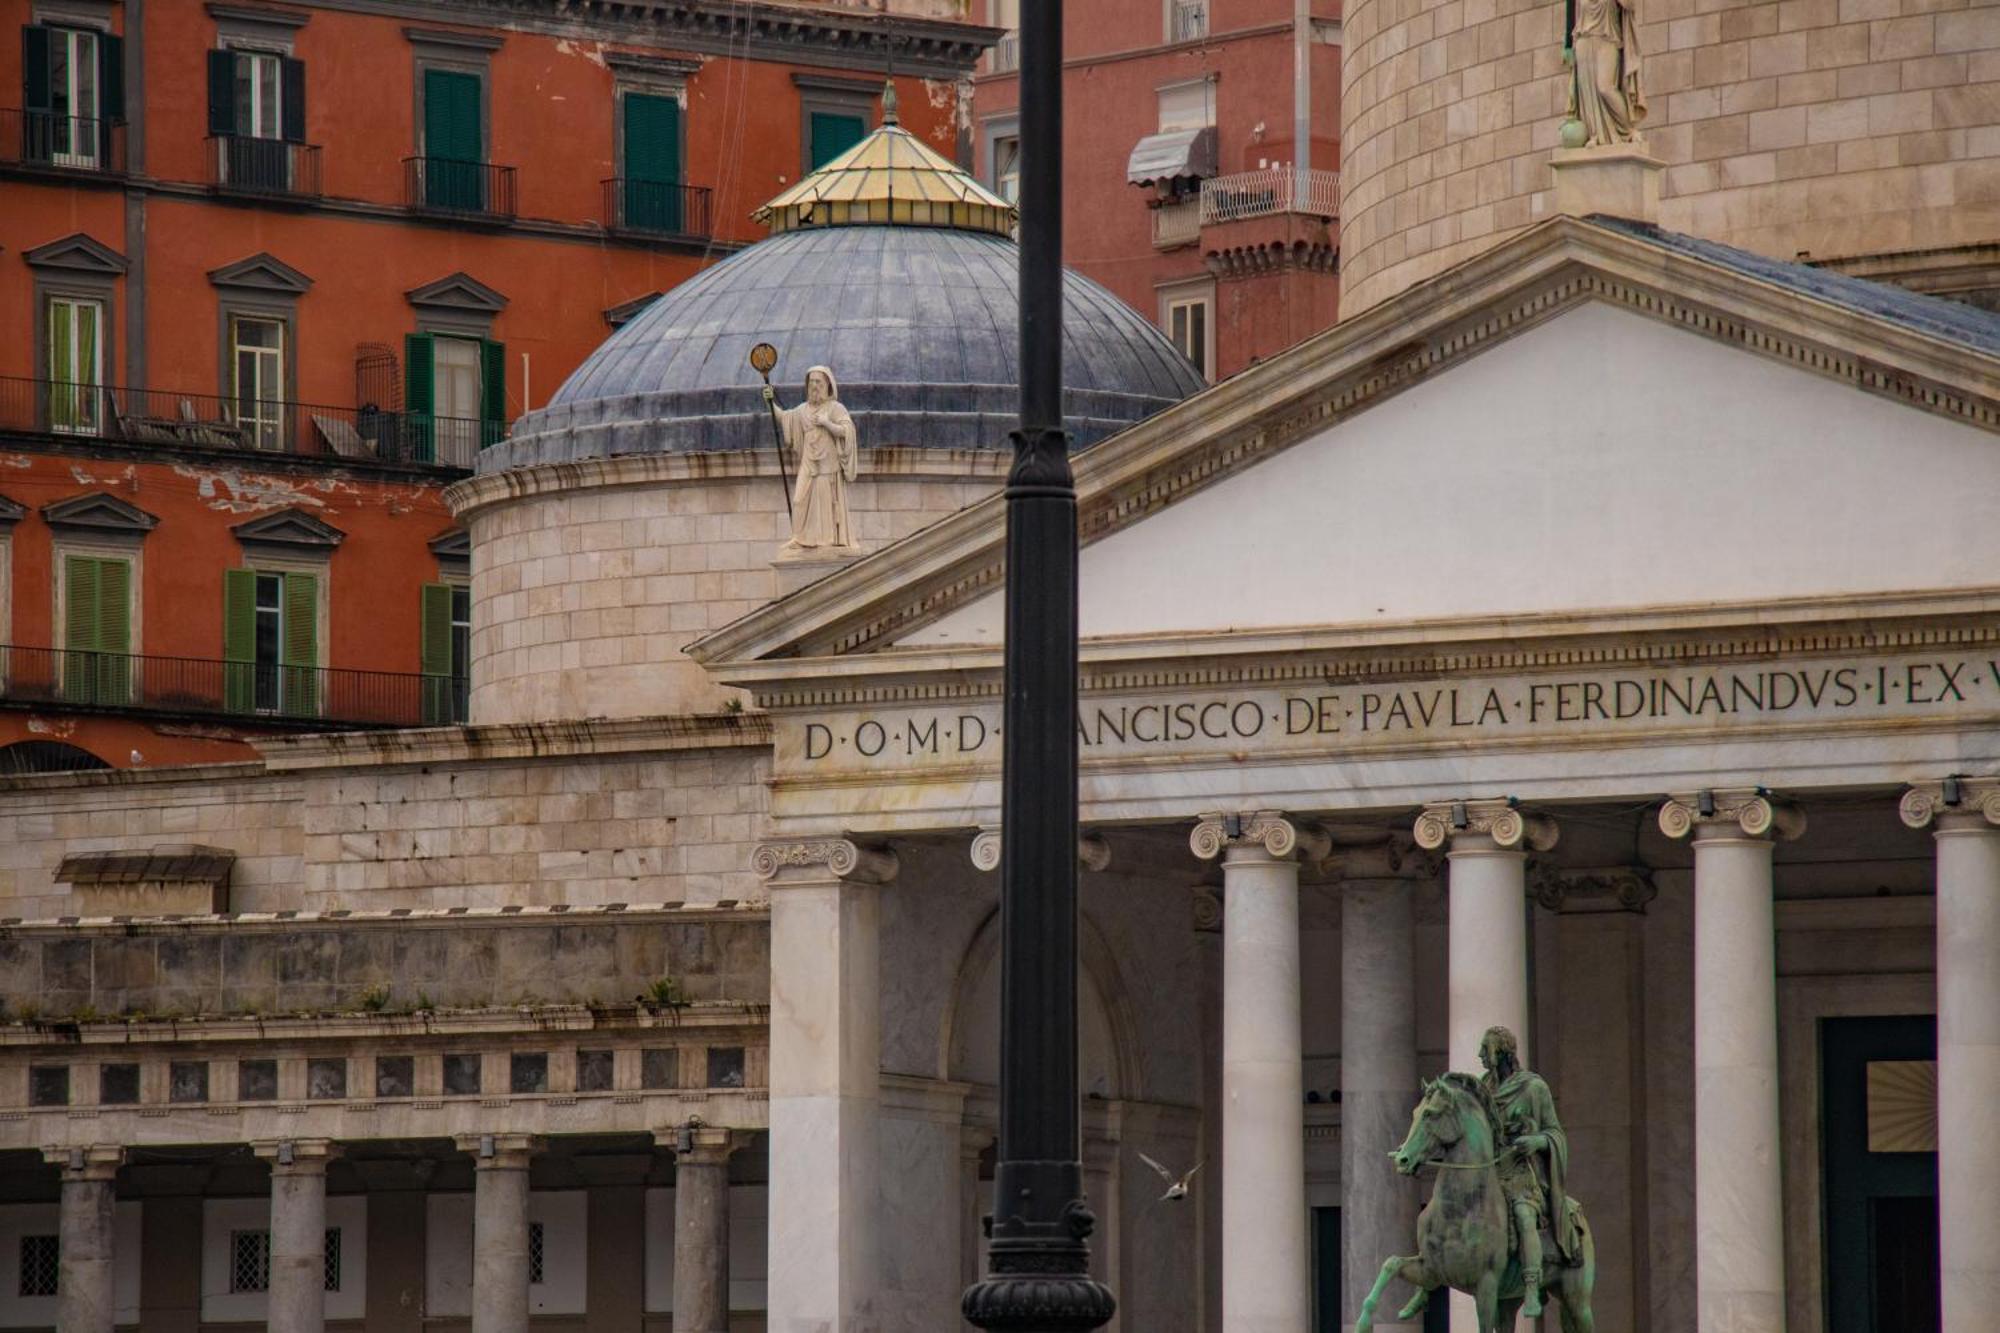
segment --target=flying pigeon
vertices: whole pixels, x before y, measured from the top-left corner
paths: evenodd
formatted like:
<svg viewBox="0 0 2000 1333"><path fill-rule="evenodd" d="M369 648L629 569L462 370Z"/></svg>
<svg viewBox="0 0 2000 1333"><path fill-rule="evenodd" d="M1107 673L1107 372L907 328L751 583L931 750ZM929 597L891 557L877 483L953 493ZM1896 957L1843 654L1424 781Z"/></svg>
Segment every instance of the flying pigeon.
<svg viewBox="0 0 2000 1333"><path fill-rule="evenodd" d="M1167 1189L1157 1202L1175 1201L1187 1197L1192 1179L1204 1163L1198 1162L1184 1174L1178 1175L1143 1152L1137 1152L1142 1161L1161 1176L1167 1183Z"/></svg>

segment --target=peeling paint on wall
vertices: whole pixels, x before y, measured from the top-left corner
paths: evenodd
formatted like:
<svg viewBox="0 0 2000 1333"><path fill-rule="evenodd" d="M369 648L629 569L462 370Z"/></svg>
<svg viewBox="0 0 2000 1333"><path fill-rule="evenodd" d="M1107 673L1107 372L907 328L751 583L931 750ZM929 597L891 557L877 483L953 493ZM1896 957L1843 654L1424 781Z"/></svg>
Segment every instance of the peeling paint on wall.
<svg viewBox="0 0 2000 1333"><path fill-rule="evenodd" d="M604 54L604 42L580 43L566 38L556 41L556 50L563 55L578 55L602 68L609 68Z"/></svg>

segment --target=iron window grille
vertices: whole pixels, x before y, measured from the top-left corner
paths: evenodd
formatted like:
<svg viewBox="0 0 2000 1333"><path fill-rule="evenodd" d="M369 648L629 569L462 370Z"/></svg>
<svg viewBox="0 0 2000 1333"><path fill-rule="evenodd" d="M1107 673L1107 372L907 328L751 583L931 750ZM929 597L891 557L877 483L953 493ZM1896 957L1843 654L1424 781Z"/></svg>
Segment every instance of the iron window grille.
<svg viewBox="0 0 2000 1333"><path fill-rule="evenodd" d="M208 1098L208 1066L206 1062L174 1062L170 1065L169 1100L173 1102L188 1103L206 1102Z"/></svg>
<svg viewBox="0 0 2000 1333"><path fill-rule="evenodd" d="M446 1054L443 1059L443 1091L446 1096L478 1096L481 1090L482 1060L480 1054Z"/></svg>
<svg viewBox="0 0 2000 1333"><path fill-rule="evenodd" d="M268 1291L270 1266L270 1237L268 1231L232 1231L230 1238L230 1293L259 1293Z"/></svg>
<svg viewBox="0 0 2000 1333"><path fill-rule="evenodd" d="M649 1090L671 1089L678 1086L678 1051L674 1048L647 1048L642 1053L642 1088Z"/></svg>
<svg viewBox="0 0 2000 1333"><path fill-rule="evenodd" d="M100 1066L100 1080L99 1103L107 1105L125 1105L136 1104L140 1099L140 1072L137 1063L112 1063Z"/></svg>
<svg viewBox="0 0 2000 1333"><path fill-rule="evenodd" d="M743 1047L710 1047L707 1052L707 1085L716 1088L742 1088L745 1083L745 1053Z"/></svg>
<svg viewBox="0 0 2000 1333"><path fill-rule="evenodd" d="M611 1050L579 1050L576 1056L576 1089L580 1092L612 1091L614 1071L614 1056Z"/></svg>
<svg viewBox="0 0 2000 1333"><path fill-rule="evenodd" d="M510 1091L517 1094L545 1093L548 1089L548 1057L546 1053L514 1053L511 1058L510 1079Z"/></svg>
<svg viewBox="0 0 2000 1333"><path fill-rule="evenodd" d="M67 1106L70 1099L70 1084L69 1069L65 1066L32 1066L30 1070L29 1090L30 1094L29 1101L32 1106Z"/></svg>
<svg viewBox="0 0 2000 1333"><path fill-rule="evenodd" d="M277 1068L275 1060L252 1060L241 1062L238 1067L238 1101L274 1100L277 1096Z"/></svg>
<svg viewBox="0 0 2000 1333"><path fill-rule="evenodd" d="M544 1223L537 1221L531 1221L528 1226L528 1268L530 1285L540 1285L544 1283L545 1238Z"/></svg>
<svg viewBox="0 0 2000 1333"><path fill-rule="evenodd" d="M341 1275L342 1235L340 1227L325 1229L323 1258L324 1278L323 1287L326 1292L333 1293L340 1291Z"/></svg>
<svg viewBox="0 0 2000 1333"><path fill-rule="evenodd" d="M60 1244L58 1235L22 1235L19 1244L19 1270L18 1295L22 1297L53 1297L59 1295Z"/></svg>
<svg viewBox="0 0 2000 1333"><path fill-rule="evenodd" d="M344 1099L347 1094L347 1061L343 1058L316 1058L309 1062L307 1080L308 1098L316 1100Z"/></svg>
<svg viewBox="0 0 2000 1333"><path fill-rule="evenodd" d="M379 1056L376 1061L376 1084L375 1095L379 1098L394 1098L409 1097L413 1095L414 1071L414 1059L409 1056Z"/></svg>

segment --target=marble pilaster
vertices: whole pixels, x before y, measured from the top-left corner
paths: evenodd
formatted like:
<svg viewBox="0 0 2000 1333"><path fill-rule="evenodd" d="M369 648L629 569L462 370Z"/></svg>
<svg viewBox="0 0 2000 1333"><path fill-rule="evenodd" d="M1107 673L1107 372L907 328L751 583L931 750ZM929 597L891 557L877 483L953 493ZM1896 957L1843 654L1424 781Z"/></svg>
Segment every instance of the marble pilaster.
<svg viewBox="0 0 2000 1333"><path fill-rule="evenodd" d="M1922 785L1905 793L1900 810L1906 825L1935 828L1940 1285L1943 1333L1972 1333L2000 1310L2000 1139L1991 1131L1996 1107L2000 1107L2000 779L1983 778Z"/></svg>
<svg viewBox="0 0 2000 1333"><path fill-rule="evenodd" d="M893 854L829 838L765 844L756 851L752 867L769 888L771 903L770 1118L770 1255L767 1327L774 1333L849 1333L873 1327L878 1317L880 1074L879 886L892 880L898 867Z"/></svg>
<svg viewBox="0 0 2000 1333"><path fill-rule="evenodd" d="M1191 848L1203 860L1222 860L1223 888L1222 1180L1223 1326L1235 1333L1299 1333L1309 1325L1311 1300L1305 1191L1298 878L1300 853L1323 860L1331 846L1323 830L1267 811L1252 814L1204 816L1191 834Z"/></svg>
<svg viewBox="0 0 2000 1333"><path fill-rule="evenodd" d="M1728 789L1672 796L1660 810L1659 825L1668 837L1695 839L1695 910L1696 1326L1700 1333L1783 1333L1785 1316L1784 1235L1778 1073L1775 937L1772 862L1774 840L1799 836L1805 830L1803 812L1756 789Z"/></svg>
<svg viewBox="0 0 2000 1333"><path fill-rule="evenodd" d="M1432 860L1394 843L1341 853L1341 970L1341 1196L1343 1328L1351 1328L1360 1303L1388 1255L1407 1253L1415 1238L1420 1194L1395 1172L1387 1157L1405 1136L1419 1087L1416 1049L1413 902L1414 886L1436 873ZM1373 1325L1380 1330L1414 1330L1421 1325L1394 1321L1391 1307L1389 1320Z"/></svg>
<svg viewBox="0 0 2000 1333"><path fill-rule="evenodd" d="M329 1161L339 1149L324 1138L254 1143L253 1149L271 1168L270 1260L267 1314L268 1333L323 1333L326 1319L325 1293L326 1172Z"/></svg>
<svg viewBox="0 0 2000 1333"><path fill-rule="evenodd" d="M458 1149L473 1156L475 1171L474 1228L472 1286L472 1333L527 1333L529 1325L529 1166L543 1142L534 1136L512 1133L459 1136Z"/></svg>
<svg viewBox="0 0 2000 1333"><path fill-rule="evenodd" d="M57 1325L65 1333L112 1333L115 1321L114 1252L115 1176L124 1156L121 1147L96 1144L86 1148L46 1148L44 1157L61 1168Z"/></svg>

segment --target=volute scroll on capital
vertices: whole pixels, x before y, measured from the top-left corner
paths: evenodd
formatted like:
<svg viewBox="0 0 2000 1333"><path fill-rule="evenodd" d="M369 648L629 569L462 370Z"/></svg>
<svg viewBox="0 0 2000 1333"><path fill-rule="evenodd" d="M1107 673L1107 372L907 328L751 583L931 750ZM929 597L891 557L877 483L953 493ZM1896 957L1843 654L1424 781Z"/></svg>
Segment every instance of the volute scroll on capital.
<svg viewBox="0 0 2000 1333"><path fill-rule="evenodd" d="M1726 832L1731 824L1746 837L1792 840L1804 834L1807 821L1803 810L1795 804L1774 797L1761 788L1739 788L1673 795L1662 805L1658 818L1660 830L1670 838L1681 839L1704 827Z"/></svg>
<svg viewBox="0 0 2000 1333"><path fill-rule="evenodd" d="M1457 835L1484 835L1501 849L1512 851L1525 845L1529 849L1543 853L1556 847L1560 829L1551 817L1521 811L1511 797L1436 803L1424 806L1413 825L1413 837L1418 847L1430 852L1443 848Z"/></svg>
<svg viewBox="0 0 2000 1333"><path fill-rule="evenodd" d="M1003 842L1001 829L996 825L981 828L972 841L970 847L970 859L975 869L985 872L998 870L1001 860ZM1111 861L1111 849L1107 840L1098 834L1083 832L1078 835L1078 861L1082 868L1100 873L1108 868Z"/></svg>
<svg viewBox="0 0 2000 1333"><path fill-rule="evenodd" d="M1982 820L1987 824L2000 826L2000 777L1967 778L1953 777L1934 782L1914 784L1905 792L1899 803L1899 815L1904 825L1919 830L1951 816L1960 816L1966 821Z"/></svg>
<svg viewBox="0 0 2000 1333"><path fill-rule="evenodd" d="M886 884L895 877L900 864L892 850L865 847L845 838L826 838L760 844L752 856L752 868L760 880L771 882L787 869L806 871L823 870L824 877L870 884Z"/></svg>
<svg viewBox="0 0 2000 1333"><path fill-rule="evenodd" d="M1325 830L1313 822L1293 819L1278 811L1260 811L1246 814L1203 814L1190 833L1190 849L1201 860L1215 860L1226 848L1261 846L1270 857L1283 859L1298 853L1302 859L1313 862L1323 861L1332 854L1332 842Z"/></svg>

